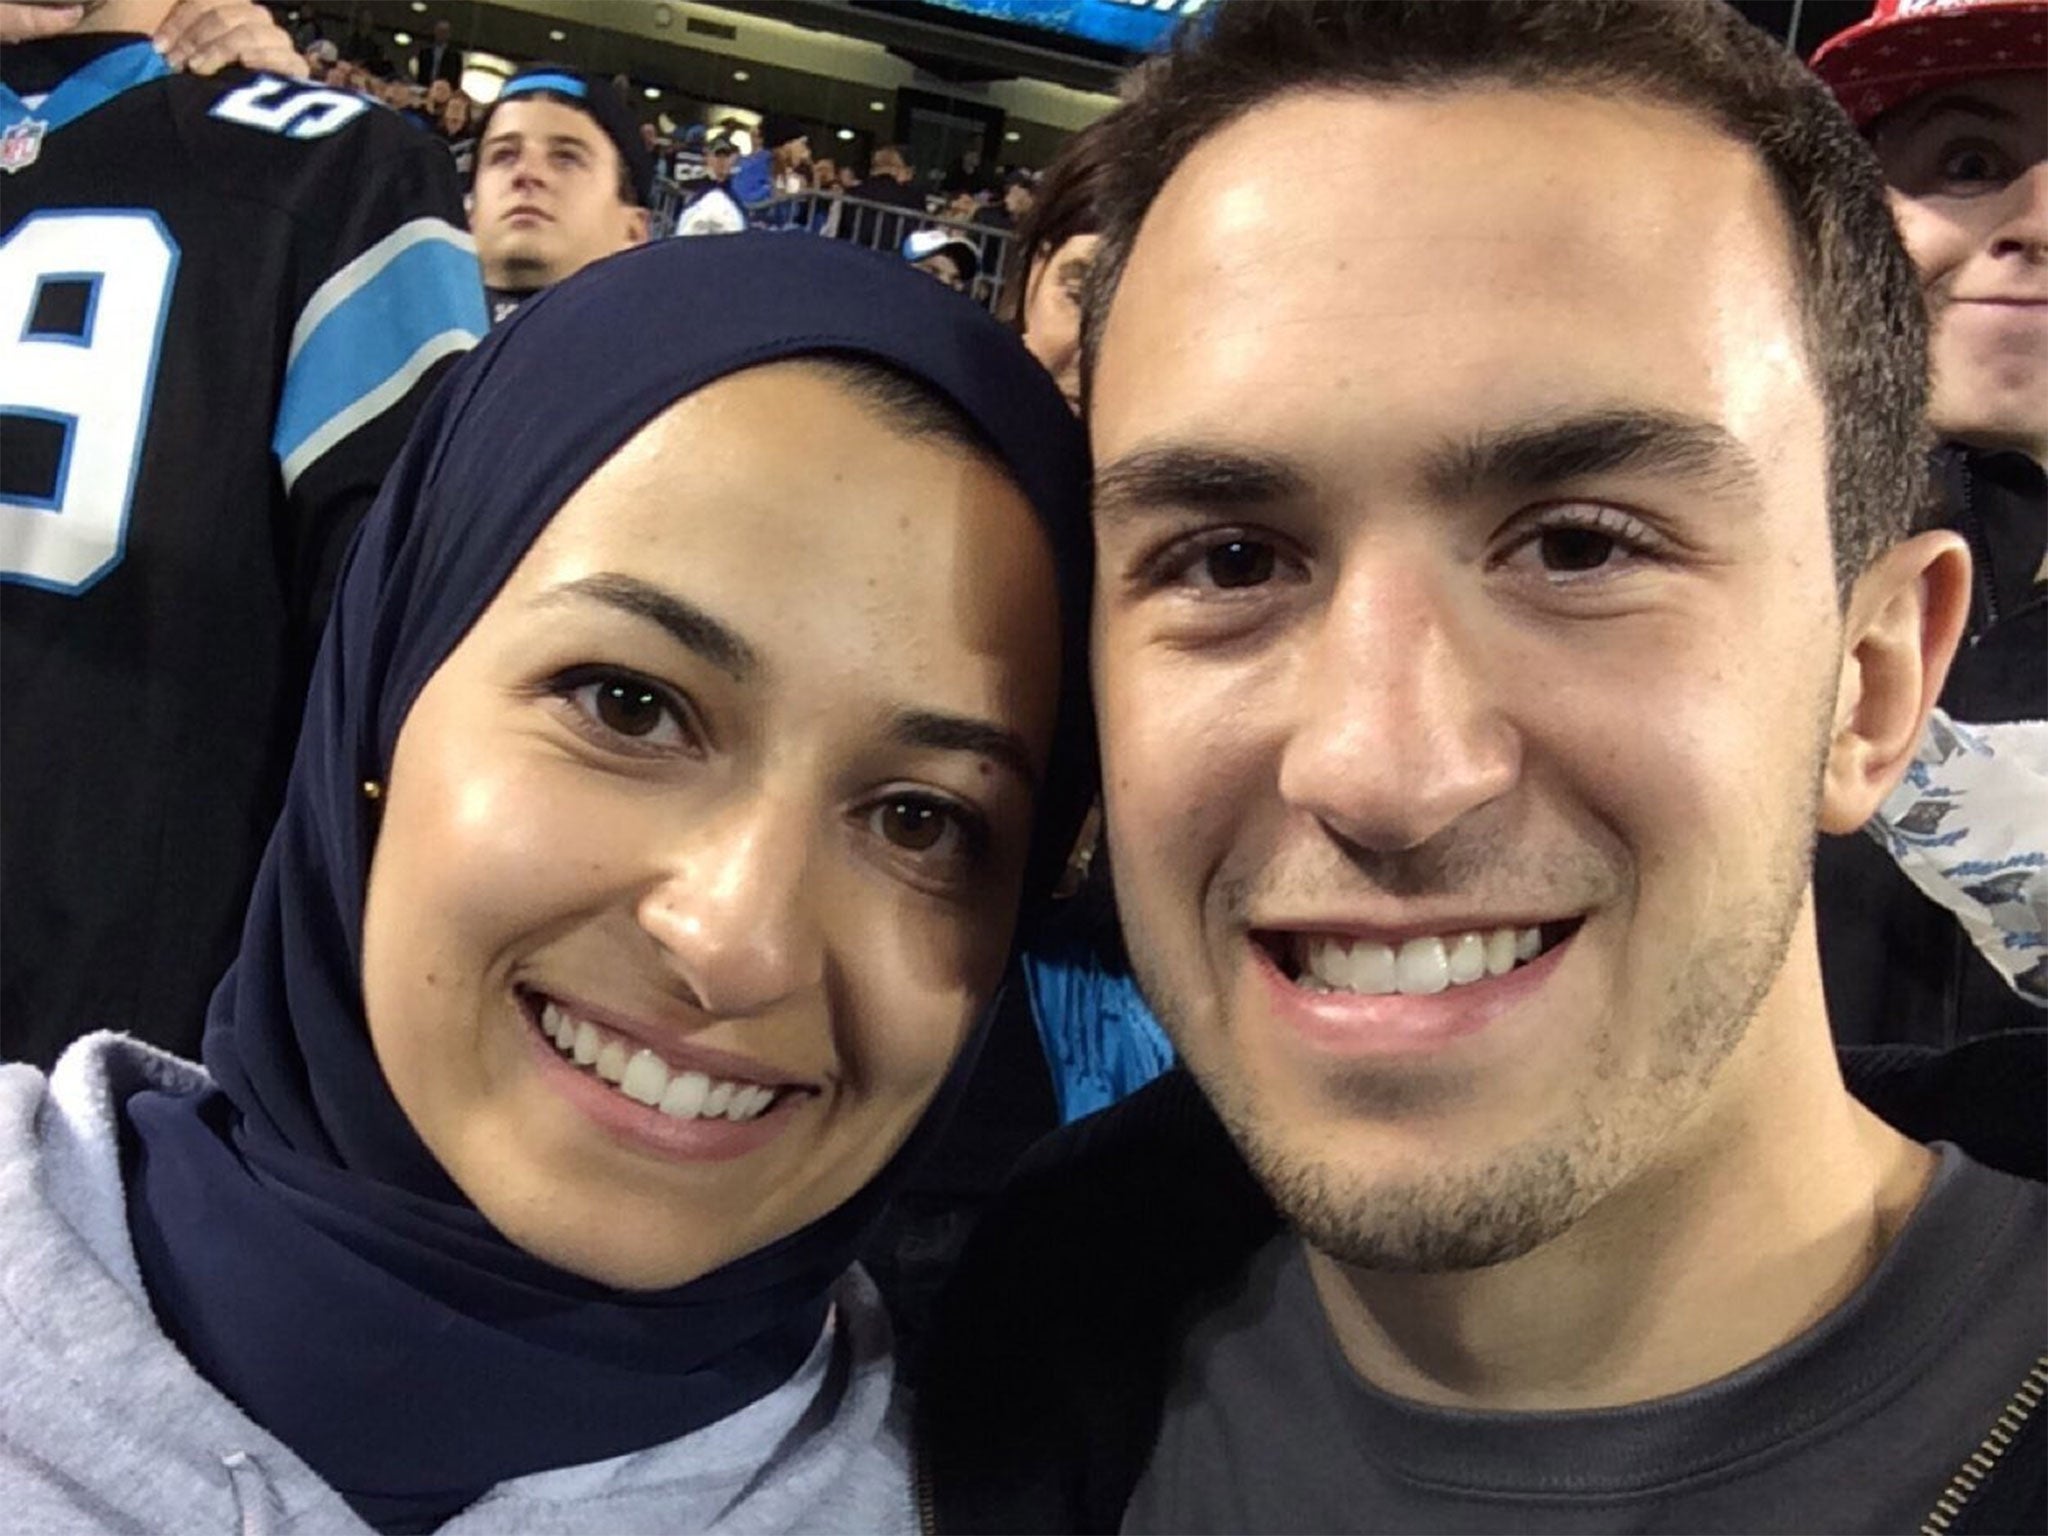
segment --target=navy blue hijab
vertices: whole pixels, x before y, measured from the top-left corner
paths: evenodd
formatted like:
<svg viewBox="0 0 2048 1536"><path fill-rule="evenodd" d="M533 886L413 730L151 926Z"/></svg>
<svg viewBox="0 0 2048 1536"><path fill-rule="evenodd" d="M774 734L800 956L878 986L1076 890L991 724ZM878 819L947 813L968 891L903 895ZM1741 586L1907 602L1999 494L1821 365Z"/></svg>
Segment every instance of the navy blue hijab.
<svg viewBox="0 0 2048 1536"><path fill-rule="evenodd" d="M676 399L753 364L826 352L871 360L917 380L968 418L1025 493L1049 536L1060 581L1066 687L1030 865L1034 891L1047 891L1093 786L1083 658L1089 579L1085 446L1057 388L1010 334L974 305L896 260L797 234L661 242L603 262L534 300L457 367L418 421L350 555L319 656L284 808L258 876L239 955L210 1005L203 1056L217 1086L201 1095L143 1094L130 1099L123 1143L129 1223L152 1304L167 1333L204 1374L386 1532L430 1530L503 1479L659 1445L733 1412L787 1380L817 1341L829 1294L889 1192L932 1136L972 1062L964 1052L911 1140L865 1190L803 1230L673 1291L628 1294L567 1273L513 1247L469 1204L419 1139L387 1087L367 1035L360 985L361 922L376 821L363 784L383 778L410 705L562 504L616 449Z"/></svg>

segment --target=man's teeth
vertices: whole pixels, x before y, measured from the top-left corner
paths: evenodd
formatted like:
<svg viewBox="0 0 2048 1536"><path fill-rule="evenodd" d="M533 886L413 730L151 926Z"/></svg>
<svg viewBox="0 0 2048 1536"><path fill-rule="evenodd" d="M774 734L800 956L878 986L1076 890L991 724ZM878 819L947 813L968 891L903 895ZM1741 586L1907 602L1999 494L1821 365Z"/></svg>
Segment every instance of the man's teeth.
<svg viewBox="0 0 2048 1536"><path fill-rule="evenodd" d="M638 1102L677 1119L723 1119L736 1122L752 1120L764 1113L777 1098L777 1090L760 1084L714 1079L700 1072L674 1070L651 1050L635 1046L587 1021L576 1019L549 1001L541 1006L540 1028L563 1055Z"/></svg>
<svg viewBox="0 0 2048 1536"><path fill-rule="evenodd" d="M1321 989L1373 995L1397 993L1422 996L1501 975L1541 953L1540 929L1503 927L1490 930L1413 938L1396 947L1369 941L1350 942L1335 937L1312 935L1296 940L1303 981Z"/></svg>

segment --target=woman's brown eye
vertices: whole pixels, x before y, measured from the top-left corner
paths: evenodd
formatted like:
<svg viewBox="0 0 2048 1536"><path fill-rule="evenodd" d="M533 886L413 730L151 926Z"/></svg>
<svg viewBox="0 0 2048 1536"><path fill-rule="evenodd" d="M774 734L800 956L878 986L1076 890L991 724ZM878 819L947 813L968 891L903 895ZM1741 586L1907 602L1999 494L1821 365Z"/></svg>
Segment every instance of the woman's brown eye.
<svg viewBox="0 0 2048 1536"><path fill-rule="evenodd" d="M640 737L650 734L661 726L665 708L660 695L644 686L622 678L595 685L594 706L598 719L609 729L623 736Z"/></svg>
<svg viewBox="0 0 2048 1536"><path fill-rule="evenodd" d="M893 800L878 808L879 829L886 840L898 847L913 852L926 852L938 846L949 829L952 820L945 811L923 801Z"/></svg>

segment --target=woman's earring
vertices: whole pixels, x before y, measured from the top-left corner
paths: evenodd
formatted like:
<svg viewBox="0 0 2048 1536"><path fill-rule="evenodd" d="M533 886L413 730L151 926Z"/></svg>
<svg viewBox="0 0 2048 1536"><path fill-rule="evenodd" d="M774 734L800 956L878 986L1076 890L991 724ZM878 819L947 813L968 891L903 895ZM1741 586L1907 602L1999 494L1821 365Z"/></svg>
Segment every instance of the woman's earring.
<svg viewBox="0 0 2048 1536"><path fill-rule="evenodd" d="M1099 798L1090 807L1053 895L1055 899L1068 899L1078 893L1085 882L1100 842L1102 809Z"/></svg>
<svg viewBox="0 0 2048 1536"><path fill-rule="evenodd" d="M384 793L384 787L380 780L364 780L360 787L364 798L373 802L380 801Z"/></svg>

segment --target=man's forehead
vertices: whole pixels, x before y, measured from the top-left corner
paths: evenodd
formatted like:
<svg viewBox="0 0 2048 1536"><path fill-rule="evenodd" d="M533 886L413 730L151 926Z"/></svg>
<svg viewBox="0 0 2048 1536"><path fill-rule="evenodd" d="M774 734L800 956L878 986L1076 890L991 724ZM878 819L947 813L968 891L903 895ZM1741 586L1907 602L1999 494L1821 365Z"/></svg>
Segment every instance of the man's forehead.
<svg viewBox="0 0 2048 1536"><path fill-rule="evenodd" d="M1787 226L1766 172L1750 152L1690 111L1569 92L1486 87L1431 95L1304 94L1213 134L1170 177L1129 254L1101 340L1089 413L1099 454L1117 454L1159 433L1260 431L1310 457L1342 459L1370 434L1383 452L1546 414L1628 406L1719 422L1744 439L1789 411L1819 433L1819 401L1808 366ZM1272 155L1307 132L1317 135L1319 174L1312 181L1271 175Z"/></svg>
<svg viewBox="0 0 2048 1536"><path fill-rule="evenodd" d="M589 116L576 108L561 103L538 100L517 100L499 104L492 114L490 139L495 140L501 137L531 137L549 141L570 140L593 147L605 136Z"/></svg>

